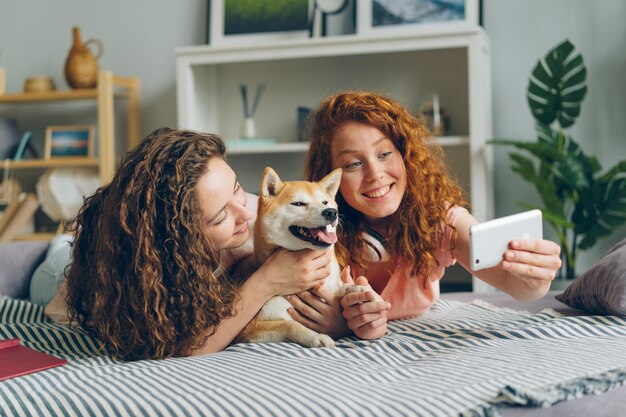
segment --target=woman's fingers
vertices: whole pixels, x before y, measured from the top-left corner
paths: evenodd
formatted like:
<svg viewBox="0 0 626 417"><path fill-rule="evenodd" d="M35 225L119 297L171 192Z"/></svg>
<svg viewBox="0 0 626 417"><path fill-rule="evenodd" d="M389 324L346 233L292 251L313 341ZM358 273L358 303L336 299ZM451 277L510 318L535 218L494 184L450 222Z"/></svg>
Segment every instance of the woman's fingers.
<svg viewBox="0 0 626 417"><path fill-rule="evenodd" d="M559 255L561 249L559 245L555 242L543 239L539 240L532 240L514 240L510 242L509 247L514 250L523 251L547 255Z"/></svg>
<svg viewBox="0 0 626 417"><path fill-rule="evenodd" d="M363 317L365 318L364 322L360 325L358 325L356 320L356 318L354 322L355 326L354 328L361 331L367 331L376 329L386 324L387 323L387 319L386 315L367 315L370 317Z"/></svg>
<svg viewBox="0 0 626 417"><path fill-rule="evenodd" d="M556 275L556 270L551 268L544 268L533 265L522 263L518 263L506 261L501 262L503 269L522 277L529 278L538 279L546 281L551 281L555 279Z"/></svg>
<svg viewBox="0 0 626 417"><path fill-rule="evenodd" d="M290 308L289 307L288 312L293 319L297 322L312 330L319 332L321 332L317 323L304 316L298 312L295 308Z"/></svg>
<svg viewBox="0 0 626 417"><path fill-rule="evenodd" d="M325 302L332 299L334 297L336 297L336 293L334 291L330 291L326 288L323 286L320 286L313 288L309 291L316 296L321 300Z"/></svg>
<svg viewBox="0 0 626 417"><path fill-rule="evenodd" d="M344 307L343 315L347 320L351 320L358 316L370 314L380 314L388 311L391 307L390 303L383 301L373 301L364 303L352 305L351 307Z"/></svg>
<svg viewBox="0 0 626 417"><path fill-rule="evenodd" d="M546 255L529 252L507 250L504 254L504 260L506 261L523 264L552 269L558 269L561 265L561 261L559 255Z"/></svg>
<svg viewBox="0 0 626 417"><path fill-rule="evenodd" d="M306 291L300 293L297 295L292 294L285 297L294 308L302 315L313 321L319 317L320 313L314 308L309 304L312 300L313 295ZM309 302L306 301L309 300Z"/></svg>
<svg viewBox="0 0 626 417"><path fill-rule="evenodd" d="M356 280L356 285L360 285L367 286L370 284L365 276L358 276Z"/></svg>
<svg viewBox="0 0 626 417"><path fill-rule="evenodd" d="M363 291L361 292L354 292L346 294L341 300L341 304L344 309L349 308L356 305L369 302L374 300L375 296L373 292L369 291Z"/></svg>
<svg viewBox="0 0 626 417"><path fill-rule="evenodd" d="M309 255L311 260L310 266L315 269L319 269L324 268L330 264L331 258L329 251L314 251L312 249Z"/></svg>
<svg viewBox="0 0 626 417"><path fill-rule="evenodd" d="M351 276L351 272L350 267L349 265L342 270L341 275L342 282L345 284L354 284L354 282Z"/></svg>
<svg viewBox="0 0 626 417"><path fill-rule="evenodd" d="M560 247L554 242L543 240L515 240L510 243L511 249L505 251L502 264L502 268L516 274L531 278L543 280L554 280L557 271L561 266L562 262L560 258Z"/></svg>

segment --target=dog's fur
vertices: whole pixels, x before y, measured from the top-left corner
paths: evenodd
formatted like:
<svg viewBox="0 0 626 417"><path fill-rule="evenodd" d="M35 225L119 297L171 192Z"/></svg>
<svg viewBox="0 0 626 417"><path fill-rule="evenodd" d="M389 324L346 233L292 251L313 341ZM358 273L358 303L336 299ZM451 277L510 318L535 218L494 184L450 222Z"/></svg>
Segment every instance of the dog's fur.
<svg viewBox="0 0 626 417"><path fill-rule="evenodd" d="M334 253L335 233L338 222L337 204L334 197L339 187L342 170L336 169L318 182L294 181L282 181L272 168L267 167L263 174L254 231L254 253L251 261L254 265L248 265L246 269L255 270L276 250L280 247L295 251L309 248L319 250L325 248L332 253L331 272L323 286L341 296L348 292L361 291L368 288L354 285L342 285L339 266ZM318 333L293 320L287 311L292 305L280 295L269 300L262 308L257 315L243 330L237 338L236 342L269 342L292 341L307 347L335 347L334 341L327 335Z"/></svg>

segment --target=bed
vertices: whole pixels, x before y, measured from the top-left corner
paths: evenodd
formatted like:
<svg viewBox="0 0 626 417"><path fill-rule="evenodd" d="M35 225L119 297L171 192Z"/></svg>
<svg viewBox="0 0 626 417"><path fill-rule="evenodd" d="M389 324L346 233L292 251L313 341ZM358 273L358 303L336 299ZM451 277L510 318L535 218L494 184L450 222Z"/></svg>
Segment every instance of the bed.
<svg viewBox="0 0 626 417"><path fill-rule="evenodd" d="M0 382L0 416L6 416L257 416L261 417L424 416L626 416L626 320L623 316L593 316L570 308L554 299L554 292L535 303L519 303L500 293L481 294L459 293L443 294L440 301L427 313L417 318L391 322L386 337L372 342L349 338L339 340L335 349L307 349L291 343L263 344L238 344L214 355L153 361L120 362L102 353L100 342L80 329L53 323L44 316L42 308L26 300L28 277L45 252L45 245L12 244L10 252L0 244L0 293L11 295L0 296L0 339L20 337L25 345L68 360L66 365Z"/></svg>
<svg viewBox="0 0 626 417"><path fill-rule="evenodd" d="M234 345L217 354L198 357L124 363L102 354L99 342L81 330L53 323L44 317L42 308L27 301L4 297L0 301L0 338L20 337L26 345L68 360L64 366L0 382L0 414L10 416L197 416L447 416L458 415L481 416L613 416L626 415L623 383L626 377L626 319L616 317L586 316L557 302L551 294L539 303L520 305L499 294L482 295L477 302L475 293L444 294L431 311L418 318L392 322L387 337L376 341L363 341L352 338L341 339L336 349L307 349L291 343ZM546 409L528 407L555 404ZM521 306L530 312L514 310Z"/></svg>

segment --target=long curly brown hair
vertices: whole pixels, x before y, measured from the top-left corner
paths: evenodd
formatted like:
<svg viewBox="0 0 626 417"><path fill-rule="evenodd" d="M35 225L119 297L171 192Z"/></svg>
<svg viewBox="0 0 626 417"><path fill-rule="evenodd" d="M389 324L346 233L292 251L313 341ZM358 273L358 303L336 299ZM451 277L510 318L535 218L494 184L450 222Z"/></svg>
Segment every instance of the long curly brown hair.
<svg viewBox="0 0 626 417"><path fill-rule="evenodd" d="M219 264L219 255L203 232L204 224L196 193L196 184L207 171L210 158L224 158L225 147L221 139L215 135L164 128L154 131L122 159L121 165L111 182L86 199L76 219L74 230L76 234L72 250L73 260L67 275L67 298L71 319L97 335L115 355L125 360L189 355L195 349L202 346L221 320L232 315L232 305L237 295L236 285L213 274Z"/></svg>
<svg viewBox="0 0 626 417"><path fill-rule="evenodd" d="M375 127L391 139L403 157L407 175L407 187L400 206L389 223L387 239L391 252L412 265L411 274L416 275L421 269L428 275L437 264L435 253L442 231L442 224L447 223L447 205L466 205L461 189L447 173L443 158L443 150L434 140L424 123L409 113L407 109L391 98L381 94L365 91L347 91L325 98L314 113L312 121L311 142L306 165L305 176L307 180L317 181L332 170L331 143L336 130L348 122L356 122ZM362 214L348 205L339 192L337 197L342 220L339 242L336 246L339 261L343 265L353 262L365 269L367 257L365 243L361 236L364 229Z"/></svg>

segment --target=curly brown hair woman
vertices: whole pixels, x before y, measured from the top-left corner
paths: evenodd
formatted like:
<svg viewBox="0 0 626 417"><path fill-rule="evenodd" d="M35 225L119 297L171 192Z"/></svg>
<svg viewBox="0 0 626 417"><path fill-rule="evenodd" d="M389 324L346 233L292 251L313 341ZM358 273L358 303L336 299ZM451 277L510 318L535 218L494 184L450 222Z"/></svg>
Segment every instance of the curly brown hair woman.
<svg viewBox="0 0 626 417"><path fill-rule="evenodd" d="M124 157L112 181L87 198L77 217L72 252L73 258L64 286L70 317L99 337L115 355L126 360L169 357L214 352L226 347L270 297L301 291L321 283L326 276L329 258L326 253L309 251L294 253L278 251L242 284L234 282L227 275L230 266L246 252L236 254L233 250L244 245L250 236L248 222L253 215L246 207L248 198L224 158L225 147L219 136L164 128L153 132Z"/></svg>
<svg viewBox="0 0 626 417"><path fill-rule="evenodd" d="M367 278L357 277L357 284L370 285L371 291L348 294L340 300L342 314L349 329L362 338L379 338L385 333L387 320L417 315L429 309L439 297L439 282L446 268L457 261L469 272L469 227L477 220L462 206L466 205L461 189L447 173L441 148L432 137L425 125L394 99L381 94L365 91L349 91L333 95L323 100L315 112L312 125L311 140L305 175L308 180L318 180L337 168L343 169L338 198L342 224L338 247L340 261L352 267L352 272L367 274ZM497 267L475 272L476 276L519 299L537 299L546 294L560 264L558 244L545 240L511 241L502 261ZM291 317L305 325L313 323L319 331L327 330L320 323L328 322L318 312L327 308L317 300L328 297L322 292L314 290L316 297L303 295L291 301L297 311Z"/></svg>

